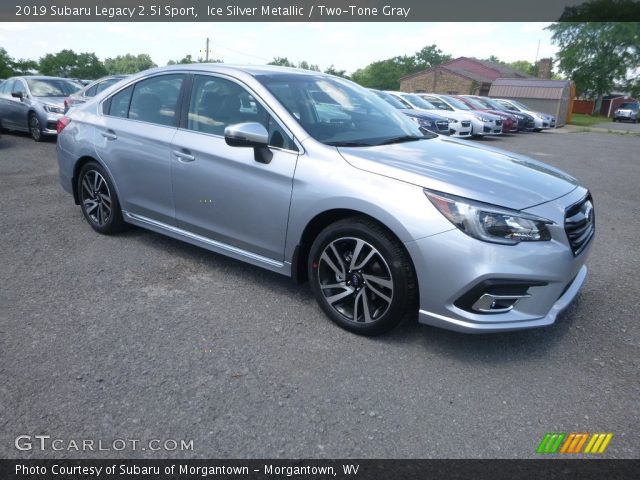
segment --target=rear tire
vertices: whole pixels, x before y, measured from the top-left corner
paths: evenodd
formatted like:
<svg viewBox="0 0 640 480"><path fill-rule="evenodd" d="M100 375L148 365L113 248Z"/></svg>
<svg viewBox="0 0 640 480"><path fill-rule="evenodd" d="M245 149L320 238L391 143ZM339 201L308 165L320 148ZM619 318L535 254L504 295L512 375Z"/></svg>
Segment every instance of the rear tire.
<svg viewBox="0 0 640 480"><path fill-rule="evenodd" d="M402 244L389 232L379 224L365 217L353 217L333 223L320 232L312 244L308 261L308 275L313 292L320 306L330 319L342 328L358 334L369 336L382 334L397 326L407 317L417 312L417 284L412 263Z"/></svg>
<svg viewBox="0 0 640 480"><path fill-rule="evenodd" d="M118 198L113 183L104 168L95 161L90 161L83 166L78 177L77 191L83 215L92 228L96 231L103 234L113 234L127 229L128 225L124 222Z"/></svg>

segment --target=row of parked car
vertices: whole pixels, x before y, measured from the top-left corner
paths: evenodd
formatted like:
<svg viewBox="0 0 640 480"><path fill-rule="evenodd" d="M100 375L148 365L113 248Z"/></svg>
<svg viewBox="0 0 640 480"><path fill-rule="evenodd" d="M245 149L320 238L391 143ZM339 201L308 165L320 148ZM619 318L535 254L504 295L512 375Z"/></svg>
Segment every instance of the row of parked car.
<svg viewBox="0 0 640 480"><path fill-rule="evenodd" d="M514 100L500 99L471 95L444 95L429 93L409 93L393 91L381 91L373 90L376 94L396 108L402 111L418 124L424 132L430 131L435 133L460 137L495 135L525 131L539 131L555 127L555 118L551 115L533 110L527 106Z"/></svg>
<svg viewBox="0 0 640 480"><path fill-rule="evenodd" d="M113 75L93 81L83 86L87 82L71 79L42 76L16 76L0 82L0 127L10 130L28 132L34 140L39 141L48 135L55 135L57 131L57 121L68 111L71 106L83 103L110 86L126 77L125 75Z"/></svg>

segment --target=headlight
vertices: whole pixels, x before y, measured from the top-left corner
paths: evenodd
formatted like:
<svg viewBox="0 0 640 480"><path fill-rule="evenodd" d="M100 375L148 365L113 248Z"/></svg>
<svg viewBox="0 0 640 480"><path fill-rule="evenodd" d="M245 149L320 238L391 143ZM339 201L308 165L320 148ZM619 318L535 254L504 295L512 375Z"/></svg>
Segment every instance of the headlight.
<svg viewBox="0 0 640 480"><path fill-rule="evenodd" d="M423 119L416 117L411 116L409 118L422 127L429 127L433 126L433 123L431 121Z"/></svg>
<svg viewBox="0 0 640 480"><path fill-rule="evenodd" d="M452 118L448 118L448 120L450 124L454 124L458 123L458 120Z"/></svg>
<svg viewBox="0 0 640 480"><path fill-rule="evenodd" d="M53 113L64 113L64 108L59 106L54 105L44 104L43 107L46 112Z"/></svg>
<svg viewBox="0 0 640 480"><path fill-rule="evenodd" d="M486 117L479 114L473 114L474 117L483 122L490 122L491 120L491 119Z"/></svg>
<svg viewBox="0 0 640 480"><path fill-rule="evenodd" d="M425 190L423 191L433 204L449 221L466 234L477 239L488 242L510 245L515 245L522 241L549 241L551 236L547 226L553 222L543 218L528 214L470 200L447 194Z"/></svg>

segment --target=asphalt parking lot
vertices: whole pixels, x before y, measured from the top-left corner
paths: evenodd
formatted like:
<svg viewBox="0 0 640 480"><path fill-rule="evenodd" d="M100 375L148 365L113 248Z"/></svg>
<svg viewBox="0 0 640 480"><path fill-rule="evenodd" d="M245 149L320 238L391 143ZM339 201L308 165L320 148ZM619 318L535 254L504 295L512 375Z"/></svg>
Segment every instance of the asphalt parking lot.
<svg viewBox="0 0 640 480"><path fill-rule="evenodd" d="M588 264L591 272L579 298L551 328L515 333L471 336L410 324L376 339L358 337L334 326L319 310L307 285L294 285L289 279L138 228L112 238L93 233L72 199L58 184L54 141L37 144L24 135L3 133L0 142L0 240L2 247L0 286L0 458L117 458L121 457L282 458L515 458L532 457L546 432L612 432L614 436L604 456L614 458L640 457L640 342L638 281L640 268L640 136L559 131L507 136L477 143L513 150L553 164L577 176L593 192L599 231ZM60 449L18 451L14 445L17 435L43 435L60 440ZM192 450L141 450L150 439L194 441ZM70 441L99 440L110 450L78 452L68 448ZM115 439L138 439L137 450L113 448Z"/></svg>

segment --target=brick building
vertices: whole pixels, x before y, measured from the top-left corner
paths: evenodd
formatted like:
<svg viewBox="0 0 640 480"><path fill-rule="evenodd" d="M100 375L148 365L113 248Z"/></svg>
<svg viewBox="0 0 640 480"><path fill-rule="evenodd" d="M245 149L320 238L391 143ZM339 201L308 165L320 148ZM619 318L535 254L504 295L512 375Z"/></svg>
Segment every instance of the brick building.
<svg viewBox="0 0 640 480"><path fill-rule="evenodd" d="M400 90L407 92L425 92L445 94L466 94L487 95L493 81L499 78L518 78L525 79L535 77L513 69L508 66L468 57L460 57L443 64L438 65L423 71L408 75L400 79Z"/></svg>

